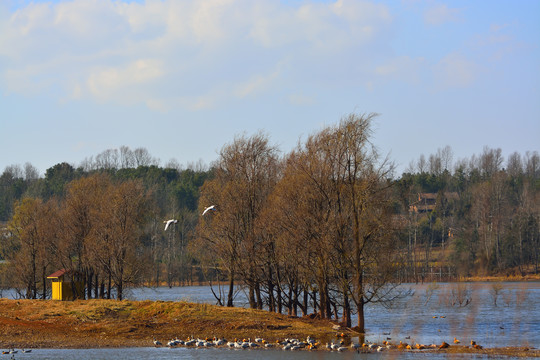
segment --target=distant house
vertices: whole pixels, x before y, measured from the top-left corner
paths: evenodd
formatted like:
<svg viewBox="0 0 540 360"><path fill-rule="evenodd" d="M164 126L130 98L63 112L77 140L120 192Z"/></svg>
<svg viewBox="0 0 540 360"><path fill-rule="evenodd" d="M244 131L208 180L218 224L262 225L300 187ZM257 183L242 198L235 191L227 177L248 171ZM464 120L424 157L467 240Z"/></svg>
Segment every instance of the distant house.
<svg viewBox="0 0 540 360"><path fill-rule="evenodd" d="M67 300L84 299L84 283L82 275L77 271L61 269L48 276L47 279L52 279L52 300Z"/></svg>
<svg viewBox="0 0 540 360"><path fill-rule="evenodd" d="M421 213L432 212L435 208L437 204L437 200L438 194L436 193L419 193L417 201L410 205L409 210L411 212ZM448 200L457 200L459 197L458 193L454 192L445 192L444 197Z"/></svg>

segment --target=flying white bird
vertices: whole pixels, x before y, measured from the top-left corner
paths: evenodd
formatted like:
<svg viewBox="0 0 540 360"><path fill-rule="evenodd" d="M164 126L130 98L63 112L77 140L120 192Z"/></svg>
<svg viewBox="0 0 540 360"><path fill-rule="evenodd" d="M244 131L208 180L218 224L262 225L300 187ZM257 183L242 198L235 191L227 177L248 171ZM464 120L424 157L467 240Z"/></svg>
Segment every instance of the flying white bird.
<svg viewBox="0 0 540 360"><path fill-rule="evenodd" d="M170 219L172 220L163 221L163 223L167 224L165 225L165 229L164 230L166 231L170 224L173 223L175 224L179 221L175 219Z"/></svg>
<svg viewBox="0 0 540 360"><path fill-rule="evenodd" d="M211 205L211 206L205 208L202 214L203 215L205 215L205 213L211 210L215 210L216 205L215 207L215 205Z"/></svg>

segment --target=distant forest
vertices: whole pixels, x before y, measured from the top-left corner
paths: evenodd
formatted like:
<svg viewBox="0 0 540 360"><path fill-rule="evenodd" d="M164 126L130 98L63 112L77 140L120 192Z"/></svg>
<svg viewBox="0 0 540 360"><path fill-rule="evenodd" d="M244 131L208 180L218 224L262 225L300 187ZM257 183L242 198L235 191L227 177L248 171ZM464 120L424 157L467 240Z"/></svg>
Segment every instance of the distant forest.
<svg viewBox="0 0 540 360"><path fill-rule="evenodd" d="M46 170L43 178L31 164L7 166L0 177L0 260L8 260L2 268L0 286L17 288L25 298L49 296L45 276L61 268L73 268L86 272L89 296L121 296L126 286L141 284L183 285L201 281L228 283L232 293L233 283L248 284L252 308L267 306L273 311L282 306L301 309L311 300L330 318L337 303L343 310L345 298L356 300L354 280L382 266L380 258L360 248L357 239L385 254L396 253L388 265L392 278L369 280L374 283L452 280L470 276L538 274L540 255L540 157L537 151L511 154L504 160L501 149L485 147L482 153L455 162L451 148L447 146L428 156L420 155L399 178L394 178L392 163L379 157L369 141L371 116L353 116L314 135L288 154L282 155L264 134L238 137L222 148L219 159L208 167L199 164L183 168L174 162L161 167L146 149L109 149L76 165L61 162ZM324 275L315 274L313 249L329 255L318 259L324 263ZM220 287L215 296L222 305L232 305L232 294ZM179 220L165 231L164 220ZM346 263L347 248L357 255ZM216 207L202 217L203 210L211 205ZM279 248L289 248L293 255L282 252Z"/></svg>

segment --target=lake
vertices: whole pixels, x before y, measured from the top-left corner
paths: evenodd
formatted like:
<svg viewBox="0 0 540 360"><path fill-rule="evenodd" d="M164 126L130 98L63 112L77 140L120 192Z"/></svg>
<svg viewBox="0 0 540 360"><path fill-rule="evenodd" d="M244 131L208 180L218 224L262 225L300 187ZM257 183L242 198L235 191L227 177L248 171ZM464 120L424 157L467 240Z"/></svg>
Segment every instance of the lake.
<svg viewBox="0 0 540 360"><path fill-rule="evenodd" d="M448 354L409 352L390 352L359 354L351 351L345 352L313 351L285 351L276 349L270 350L239 350L219 348L202 349L194 348L149 348L102 349L36 349L27 354L19 353L15 355L15 359L52 360L107 360L111 359L126 360L138 359L159 360L193 360L212 359L235 360L303 360L313 359L320 360L340 360L365 359L374 360L397 359L431 359L487 359L486 355L478 354ZM8 360L10 355L2 355ZM512 359L510 356L504 359Z"/></svg>
<svg viewBox="0 0 540 360"><path fill-rule="evenodd" d="M540 347L540 282L476 282L466 283L406 284L402 286L412 289L412 295L397 301L389 308L374 304L366 306L366 339L373 342L381 342L389 337L394 341L405 340L410 343L439 344L443 341L451 343L455 337L461 340L461 344L468 344L471 339L486 347L521 346ZM202 359L211 357L225 359L302 359L306 358L327 359L342 359L357 358L384 359L389 358L390 354L366 354L318 352L295 352L255 350L203 349L190 349L182 348L174 349L149 347L130 349L101 349L79 350L38 349L29 354L17 354L17 358L50 359L68 359L76 357L80 360L113 358L118 359L138 358L143 359ZM186 287L135 288L128 291L128 298L134 300L188 301L214 304L215 300L208 286L188 286ZM442 355L430 353L409 355L400 353L399 358L447 358ZM236 306L247 306L246 294L239 292L236 298ZM470 355L452 355L452 358L475 358ZM2 295L6 297L13 297L15 293L5 290Z"/></svg>

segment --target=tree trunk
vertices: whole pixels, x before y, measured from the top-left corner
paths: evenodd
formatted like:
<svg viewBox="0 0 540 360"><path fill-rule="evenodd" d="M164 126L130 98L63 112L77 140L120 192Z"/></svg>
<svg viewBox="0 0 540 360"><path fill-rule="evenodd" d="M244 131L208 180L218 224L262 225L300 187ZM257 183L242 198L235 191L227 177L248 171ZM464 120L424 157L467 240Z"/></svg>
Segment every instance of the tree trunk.
<svg viewBox="0 0 540 360"><path fill-rule="evenodd" d="M234 273L235 272L231 271L229 273L229 290L227 300L227 307L234 307L233 299L234 291Z"/></svg>
<svg viewBox="0 0 540 360"><path fill-rule="evenodd" d="M260 285L258 281L255 283L255 287L256 305L257 309L263 310L262 309L263 304L261 295L260 286Z"/></svg>
<svg viewBox="0 0 540 360"><path fill-rule="evenodd" d="M84 273L86 273L86 287L87 299L91 299L92 298L91 294L93 286L93 282L92 284L93 278L93 272L89 270L88 270Z"/></svg>
<svg viewBox="0 0 540 360"><path fill-rule="evenodd" d="M107 299L111 299L112 282L111 273L109 272L107 288Z"/></svg>
<svg viewBox="0 0 540 360"><path fill-rule="evenodd" d="M349 295L347 285L343 285L343 312L342 325L346 327L351 327L351 309Z"/></svg>
<svg viewBox="0 0 540 360"><path fill-rule="evenodd" d="M282 313L283 309L283 303L282 298L281 287L279 286L278 285L276 289L277 295L277 311L280 315Z"/></svg>
<svg viewBox="0 0 540 360"><path fill-rule="evenodd" d="M364 308L364 300L363 296L362 296L358 305L358 310L357 308L358 316L358 326L357 331L363 334L365 333L365 327Z"/></svg>
<svg viewBox="0 0 540 360"><path fill-rule="evenodd" d="M94 288L94 296L97 300L100 296L99 295L99 281L98 274L96 271L95 275Z"/></svg>

